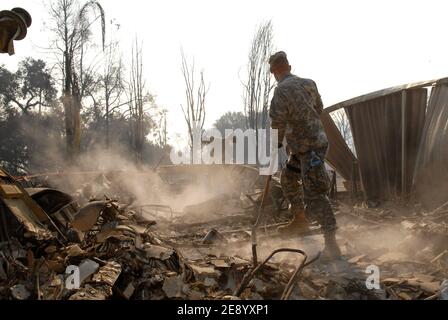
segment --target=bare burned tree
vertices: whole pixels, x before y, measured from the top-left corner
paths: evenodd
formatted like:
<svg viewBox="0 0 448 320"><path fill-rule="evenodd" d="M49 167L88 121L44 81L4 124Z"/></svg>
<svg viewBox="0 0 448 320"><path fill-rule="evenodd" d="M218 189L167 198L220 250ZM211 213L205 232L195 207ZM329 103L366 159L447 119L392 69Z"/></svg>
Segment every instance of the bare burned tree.
<svg viewBox="0 0 448 320"><path fill-rule="evenodd" d="M189 67L183 51L181 51L182 63L182 73L184 78L185 86L186 106L181 105L181 106L188 129L189 141L190 149L193 150L193 137L195 130L202 132L205 120L206 112L205 101L208 90L205 84L203 71L200 72L200 81L198 86L195 85L195 69L194 60Z"/></svg>
<svg viewBox="0 0 448 320"><path fill-rule="evenodd" d="M247 71L247 78L244 84L243 100L244 102L244 111L247 123L247 127L255 130L257 134L257 151L258 149L258 129L268 127L268 114L269 100L273 87L268 62L269 58L273 51L273 29L271 20L260 25L252 40L248 58ZM258 150L257 157L258 159Z"/></svg>
<svg viewBox="0 0 448 320"><path fill-rule="evenodd" d="M169 112L165 109L161 109L158 114L159 116L157 125L157 129L156 136L157 142L160 147L166 147L168 143L167 124L167 112Z"/></svg>
<svg viewBox="0 0 448 320"><path fill-rule="evenodd" d="M340 109L330 114L337 127L346 143L352 151L353 152L355 152L351 128L349 120L346 113L344 109Z"/></svg>
<svg viewBox="0 0 448 320"><path fill-rule="evenodd" d="M110 127L109 123L110 117L114 111L116 111L122 104L119 103L124 90L124 85L122 75L123 69L123 65L121 57L119 54L118 42L114 42L109 44L106 50L103 71L99 83L102 92L102 96L104 99L104 115L106 131L106 148L110 148Z"/></svg>
<svg viewBox="0 0 448 320"><path fill-rule="evenodd" d="M154 99L146 90L145 86L146 86L143 76L143 70L142 51L141 46L139 47L137 39L135 39L135 43L132 48L132 53L130 74L130 78L127 89L129 113L130 121L129 120L130 128L130 140L132 149L134 152L136 162L141 164L142 158L142 153L146 135L148 132L147 124L148 118L146 114L147 110L145 107L150 102L153 106Z"/></svg>
<svg viewBox="0 0 448 320"><path fill-rule="evenodd" d="M85 59L86 55L86 46L92 39L91 26L100 17L102 30L103 48L105 40L105 14L101 5L96 1L89 1L80 7L78 0L59 0L50 6L50 12L54 22L54 26L52 30L56 37L54 42L54 46L58 51L58 58L63 77L63 91L62 102L64 107L65 115L67 155L70 161L74 161L80 151L81 129L81 119L82 99L88 90L88 86L93 83L93 67L86 67ZM98 14L90 22L89 9Z"/></svg>

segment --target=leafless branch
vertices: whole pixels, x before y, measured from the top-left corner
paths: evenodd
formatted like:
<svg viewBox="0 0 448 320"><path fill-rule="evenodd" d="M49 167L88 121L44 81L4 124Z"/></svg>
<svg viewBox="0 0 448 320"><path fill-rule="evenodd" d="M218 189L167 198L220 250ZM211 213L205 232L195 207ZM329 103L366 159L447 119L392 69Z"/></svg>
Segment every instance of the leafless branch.
<svg viewBox="0 0 448 320"><path fill-rule="evenodd" d="M209 89L205 84L204 75L203 71L200 72L200 82L196 89L195 80L195 68L194 59L189 66L182 48L181 53L182 62L181 69L185 85L186 106L180 105L188 128L188 130L190 148L193 148L193 136L195 128L201 130L202 131L204 125L206 114L206 107L205 103L207 94ZM197 124L200 128L196 128Z"/></svg>

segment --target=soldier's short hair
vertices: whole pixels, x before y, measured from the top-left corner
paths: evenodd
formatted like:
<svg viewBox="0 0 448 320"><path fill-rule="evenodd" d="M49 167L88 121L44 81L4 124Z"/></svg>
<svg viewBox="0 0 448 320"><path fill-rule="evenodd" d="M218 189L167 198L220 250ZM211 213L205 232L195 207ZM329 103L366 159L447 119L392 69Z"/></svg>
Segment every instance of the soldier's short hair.
<svg viewBox="0 0 448 320"><path fill-rule="evenodd" d="M288 61L286 53L284 51L280 51L270 56L269 60L269 64L272 66L283 65L289 65L289 61Z"/></svg>

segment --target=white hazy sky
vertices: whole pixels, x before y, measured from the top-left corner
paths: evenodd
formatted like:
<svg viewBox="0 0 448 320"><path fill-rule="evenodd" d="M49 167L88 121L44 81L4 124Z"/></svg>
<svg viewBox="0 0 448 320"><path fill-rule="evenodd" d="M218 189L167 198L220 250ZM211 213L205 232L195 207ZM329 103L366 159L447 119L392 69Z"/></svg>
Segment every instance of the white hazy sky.
<svg viewBox="0 0 448 320"><path fill-rule="evenodd" d="M317 83L325 105L329 106L345 99L387 87L411 82L448 76L448 44L446 40L448 0L427 0L423 1L403 0L305 0L249 0L178 0L149 1L145 0L100 0L106 12L108 21L115 19L122 27L111 36L121 40L121 47L125 57L129 56L132 39L137 35L144 44L144 62L145 74L150 91L157 96L158 104L168 109L171 137L186 132L179 104L184 103L184 87L180 66L180 47L190 58L194 56L197 69L204 69L206 79L210 84L207 106L208 111L206 125L211 126L216 119L227 111L242 111L242 90L241 79L244 75L250 42L258 24L271 18L274 28L274 41L277 49L286 51L295 74L314 79ZM48 18L45 6L46 0L0 0L0 10L20 6L29 10L33 17L33 24L26 39L16 43L17 56L0 55L0 63L14 68L19 60L26 56L45 57L40 47L48 46L50 35L45 29L44 23Z"/></svg>

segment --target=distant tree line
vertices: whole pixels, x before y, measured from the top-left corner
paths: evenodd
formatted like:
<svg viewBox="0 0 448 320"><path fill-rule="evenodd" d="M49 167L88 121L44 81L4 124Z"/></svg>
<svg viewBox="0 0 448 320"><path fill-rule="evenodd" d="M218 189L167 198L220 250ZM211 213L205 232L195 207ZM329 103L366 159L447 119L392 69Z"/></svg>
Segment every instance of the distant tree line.
<svg viewBox="0 0 448 320"><path fill-rule="evenodd" d="M17 71L13 72L0 65L0 165L16 175L34 172L63 169L66 163L66 133L64 108L58 93L56 82L45 62L31 58L27 58L20 62ZM106 91L100 86L93 94L95 103L84 105L81 114L81 134L80 153L87 152L97 147L104 148L109 146L121 151L121 155L127 156L130 160L135 161L135 149L139 148L138 152L141 156L140 160L147 163L156 163L164 154L168 154L167 140L161 137L162 133L158 130L164 122L160 120L167 114L162 110L158 111L152 116L148 113L144 113L141 120L141 133L144 138L140 144L136 146L133 128L136 121L135 111L130 116L128 108L107 109L107 105L101 93ZM145 103L155 110L157 109L154 97L148 94ZM156 138L150 140L145 137L152 135Z"/></svg>
<svg viewBox="0 0 448 320"><path fill-rule="evenodd" d="M95 148L120 150L121 154L138 164L158 162L161 157L169 153L166 123L167 112L158 106L153 95L148 91L143 74L142 46L136 39L132 47L132 55L126 69L118 42L112 38L119 26L114 19L106 19L104 9L98 1L68 0L55 0L50 2L47 26L52 36L49 45L49 54L56 58L56 63L50 66L47 61L28 58L20 62L17 71L13 72L0 65L0 164L16 174L61 168L69 164L76 164L80 155ZM98 33L95 29L98 20L101 25ZM100 46L96 44L99 33L101 41ZM112 35L106 39L106 34Z"/></svg>
<svg viewBox="0 0 448 320"><path fill-rule="evenodd" d="M168 143L167 111L157 105L154 95L149 92L144 76L144 67L142 44L135 38L128 61L124 62L119 42L112 37L120 27L115 20L106 19L104 9L98 1L70 0L52 0L49 7L49 17L47 25L52 35L49 45L49 54L56 58L56 63L51 65L45 60L27 58L20 62L15 73L0 64L0 164L15 174L60 169L69 164L76 164L80 155L96 148L116 150L137 164L158 163L162 157L168 162L170 147ZM246 73L242 82L243 90L242 112L227 112L214 123L224 137L226 129L258 130L270 127L268 109L273 86L267 59L274 52L272 22L268 21L259 25L250 43ZM187 124L190 147L195 123L202 132L206 115L206 97L209 88L204 79L204 70L196 73L194 59L190 64L182 51L181 73L185 84L185 103L180 106ZM341 117L337 123L346 139L350 139L346 118ZM100 25L99 32L94 29L98 21ZM98 46L98 35L102 41Z"/></svg>

